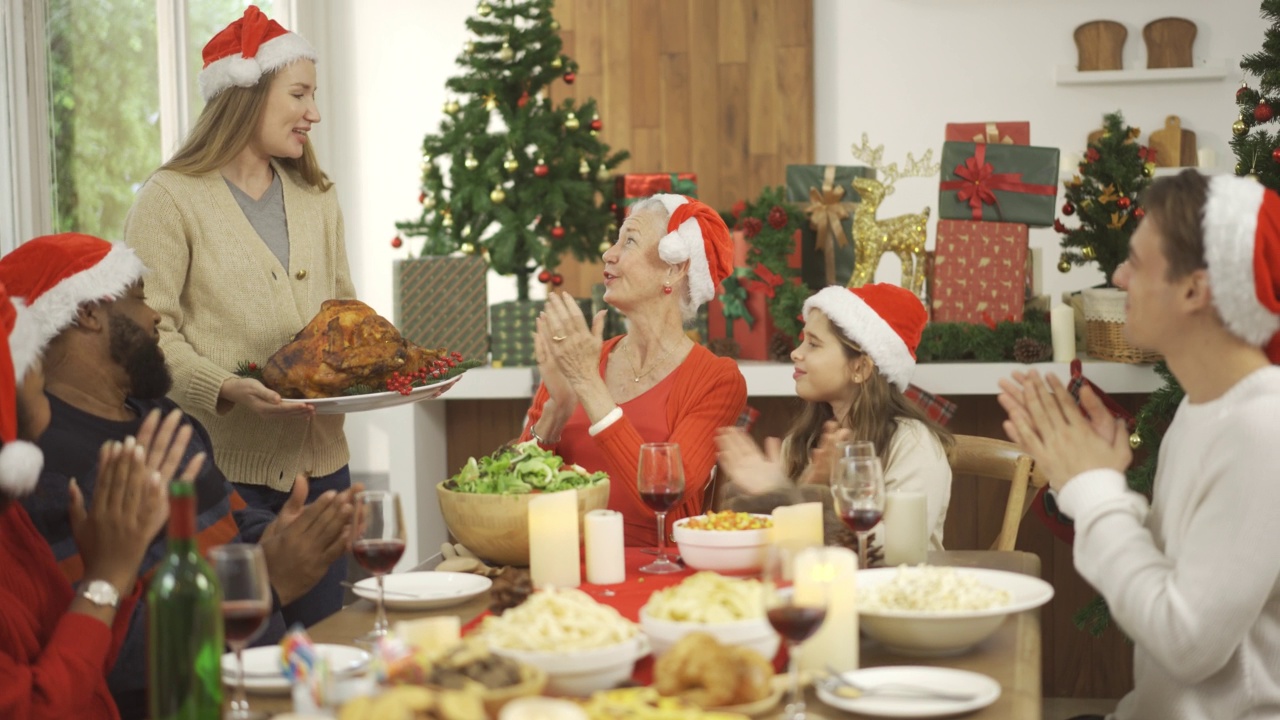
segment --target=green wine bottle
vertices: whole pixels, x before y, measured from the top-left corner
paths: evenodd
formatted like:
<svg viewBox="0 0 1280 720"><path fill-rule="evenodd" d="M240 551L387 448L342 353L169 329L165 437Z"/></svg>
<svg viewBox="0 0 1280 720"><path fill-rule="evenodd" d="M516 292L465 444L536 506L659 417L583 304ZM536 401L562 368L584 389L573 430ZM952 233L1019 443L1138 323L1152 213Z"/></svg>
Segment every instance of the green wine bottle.
<svg viewBox="0 0 1280 720"><path fill-rule="evenodd" d="M175 481L170 484L170 510L167 553L158 565L147 592L148 630L149 704L151 720L220 720L222 713L221 657L224 650L224 634L221 610L222 593L215 574L199 552L196 541L196 502L194 486L190 482Z"/></svg>

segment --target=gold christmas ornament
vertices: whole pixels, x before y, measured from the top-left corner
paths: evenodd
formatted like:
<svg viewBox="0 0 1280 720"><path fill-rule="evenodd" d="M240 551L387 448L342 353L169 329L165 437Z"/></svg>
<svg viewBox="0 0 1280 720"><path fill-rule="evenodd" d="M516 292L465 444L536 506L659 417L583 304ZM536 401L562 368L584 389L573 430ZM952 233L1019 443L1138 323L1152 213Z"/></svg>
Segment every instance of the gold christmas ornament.
<svg viewBox="0 0 1280 720"><path fill-rule="evenodd" d="M462 229L460 234L462 238L466 238L470 236L471 232L471 227L467 226Z"/></svg>
<svg viewBox="0 0 1280 720"><path fill-rule="evenodd" d="M1155 172L1156 165L1152 162L1148 162L1143 164L1142 174L1146 177L1153 177Z"/></svg>
<svg viewBox="0 0 1280 720"><path fill-rule="evenodd" d="M580 126L580 122L573 112L568 112L564 122L564 126L567 130L576 131Z"/></svg>
<svg viewBox="0 0 1280 720"><path fill-rule="evenodd" d="M514 173L519 167L519 163L510 150L508 152L503 164L504 169L509 173Z"/></svg>
<svg viewBox="0 0 1280 720"><path fill-rule="evenodd" d="M563 62L562 58L558 56L550 62L550 66L554 69L559 69L563 66Z"/></svg>
<svg viewBox="0 0 1280 720"><path fill-rule="evenodd" d="M460 111L460 104L455 100L450 99L445 104L443 109L446 114L450 115L454 115Z"/></svg>
<svg viewBox="0 0 1280 720"><path fill-rule="evenodd" d="M1094 260L1096 257L1096 251L1091 245L1087 245L1082 249L1081 253L1083 257L1087 260Z"/></svg>
<svg viewBox="0 0 1280 720"><path fill-rule="evenodd" d="M486 17L491 14L492 10L491 6L486 2L481 2L477 8L477 13L482 17Z"/></svg>
<svg viewBox="0 0 1280 720"><path fill-rule="evenodd" d="M561 26L559 22L553 19L549 25L551 30L555 31L559 31Z"/></svg>
<svg viewBox="0 0 1280 720"><path fill-rule="evenodd" d="M473 254L477 251L473 243L468 242L460 244L460 250L465 254Z"/></svg>
<svg viewBox="0 0 1280 720"><path fill-rule="evenodd" d="M1066 255L1062 255L1057 265L1057 269L1062 273L1068 273L1071 269L1071 264Z"/></svg>
<svg viewBox="0 0 1280 720"><path fill-rule="evenodd" d="M472 153L468 152L464 160L464 167L468 170L475 170L479 165L478 161Z"/></svg>
<svg viewBox="0 0 1280 720"><path fill-rule="evenodd" d="M607 182L612 176L611 171L603 164L598 168L596 177L598 181Z"/></svg>
<svg viewBox="0 0 1280 720"><path fill-rule="evenodd" d="M1243 167L1241 163L1237 162L1234 168L1234 173L1238 176L1243 175Z"/></svg>
<svg viewBox="0 0 1280 720"><path fill-rule="evenodd" d="M443 213L442 222L442 227L445 229L451 229L453 226L453 220L451 214L446 211Z"/></svg>
<svg viewBox="0 0 1280 720"><path fill-rule="evenodd" d="M589 164L585 157L581 161L578 169L580 174L584 179L590 175L591 169Z"/></svg>
<svg viewBox="0 0 1280 720"><path fill-rule="evenodd" d="M1140 448L1142 444L1142 440L1140 436L1136 431L1129 436L1129 444L1131 448L1135 450Z"/></svg>
<svg viewBox="0 0 1280 720"><path fill-rule="evenodd" d="M472 54L475 52L476 46L473 41L467 41L464 46L464 51L468 54Z"/></svg>
<svg viewBox="0 0 1280 720"><path fill-rule="evenodd" d="M505 201L506 195L501 187L495 187L491 192L489 196L491 200L494 204L501 204Z"/></svg>
<svg viewBox="0 0 1280 720"><path fill-rule="evenodd" d="M423 207L428 210L433 209L436 205L436 201L435 197L431 195L427 195L424 199L423 203Z"/></svg>
<svg viewBox="0 0 1280 720"><path fill-rule="evenodd" d="M494 111L497 107L497 102L496 93L490 92L485 97L484 108L489 111Z"/></svg>
<svg viewBox="0 0 1280 720"><path fill-rule="evenodd" d="M900 169L897 163L883 164L883 145L870 149L868 135L863 133L861 145L853 148L853 156L881 173L883 181L866 178L854 178L853 184L862 201L855 205L843 199L843 187L834 184L834 166L828 166L821 187L809 187L810 203L805 209L811 224L818 232L817 243L827 258L828 284L834 283L834 244L843 241L842 220L852 215L856 262L847 287L853 288L874 282L876 269L884 252L892 253L901 260L902 274L900 285L918 295L923 292L925 275L925 246L928 211L882 219L877 217L879 206L898 179L909 177L925 177L937 174L940 166L932 162L933 150L928 150L918 161L911 152L907 154L905 167Z"/></svg>
<svg viewBox="0 0 1280 720"><path fill-rule="evenodd" d="M1243 119L1239 117L1232 125L1232 131L1235 136L1241 136L1245 134L1248 129Z"/></svg>
<svg viewBox="0 0 1280 720"><path fill-rule="evenodd" d="M504 42L498 53L499 60L506 62L511 62L514 58L514 52L509 43Z"/></svg>
<svg viewBox="0 0 1280 720"><path fill-rule="evenodd" d="M603 240L598 247L599 252L602 254L608 251L613 244L608 240Z"/></svg>

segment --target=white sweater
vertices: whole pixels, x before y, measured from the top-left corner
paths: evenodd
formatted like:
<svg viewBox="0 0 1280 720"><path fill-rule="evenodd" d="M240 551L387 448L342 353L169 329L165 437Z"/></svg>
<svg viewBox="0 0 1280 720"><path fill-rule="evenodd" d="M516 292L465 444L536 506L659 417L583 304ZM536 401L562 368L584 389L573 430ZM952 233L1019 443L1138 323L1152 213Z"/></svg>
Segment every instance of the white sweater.
<svg viewBox="0 0 1280 720"><path fill-rule="evenodd" d="M1093 470L1075 477L1057 496L1061 509L1075 519L1075 567L1107 600L1113 617L1135 643L1135 689L1122 700L1113 717L1220 720L1280 717L1280 524L1275 517L1280 508L1280 441L1280 368L1268 367L1251 374L1214 401L1194 405L1184 400L1162 442L1152 504L1128 489L1121 472Z"/></svg>
<svg viewBox="0 0 1280 720"><path fill-rule="evenodd" d="M898 428L891 439L884 471L886 491L916 491L925 494L930 534L930 550L942 551L944 528L951 492L952 473L944 448L925 424L917 420L902 419L898 421ZM877 535L883 532L877 527Z"/></svg>

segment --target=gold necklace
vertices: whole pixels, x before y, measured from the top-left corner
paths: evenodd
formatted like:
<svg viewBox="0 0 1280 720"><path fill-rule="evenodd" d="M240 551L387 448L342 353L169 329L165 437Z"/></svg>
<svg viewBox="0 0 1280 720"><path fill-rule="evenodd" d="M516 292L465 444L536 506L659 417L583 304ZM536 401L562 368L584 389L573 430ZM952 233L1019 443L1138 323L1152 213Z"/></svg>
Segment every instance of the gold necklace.
<svg viewBox="0 0 1280 720"><path fill-rule="evenodd" d="M632 360L630 352L628 354L627 359L632 371L634 383L639 383L641 379L653 372L670 353L673 348L680 343L677 342L667 349L649 369L642 373L638 373ZM628 347L633 345L628 339Z"/></svg>

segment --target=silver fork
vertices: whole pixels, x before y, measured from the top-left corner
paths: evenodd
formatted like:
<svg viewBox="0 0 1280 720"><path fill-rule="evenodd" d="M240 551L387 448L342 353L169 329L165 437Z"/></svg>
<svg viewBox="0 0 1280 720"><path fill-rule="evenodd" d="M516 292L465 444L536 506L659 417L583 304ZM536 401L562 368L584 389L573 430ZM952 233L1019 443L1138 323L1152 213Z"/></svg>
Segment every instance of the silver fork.
<svg viewBox="0 0 1280 720"><path fill-rule="evenodd" d="M966 702L975 699L976 695L943 691L921 686L904 683L887 683L870 686L860 685L846 678L828 665L827 670L829 674L825 679L832 692L842 697L854 698L863 696L884 695L906 698L933 699Z"/></svg>

